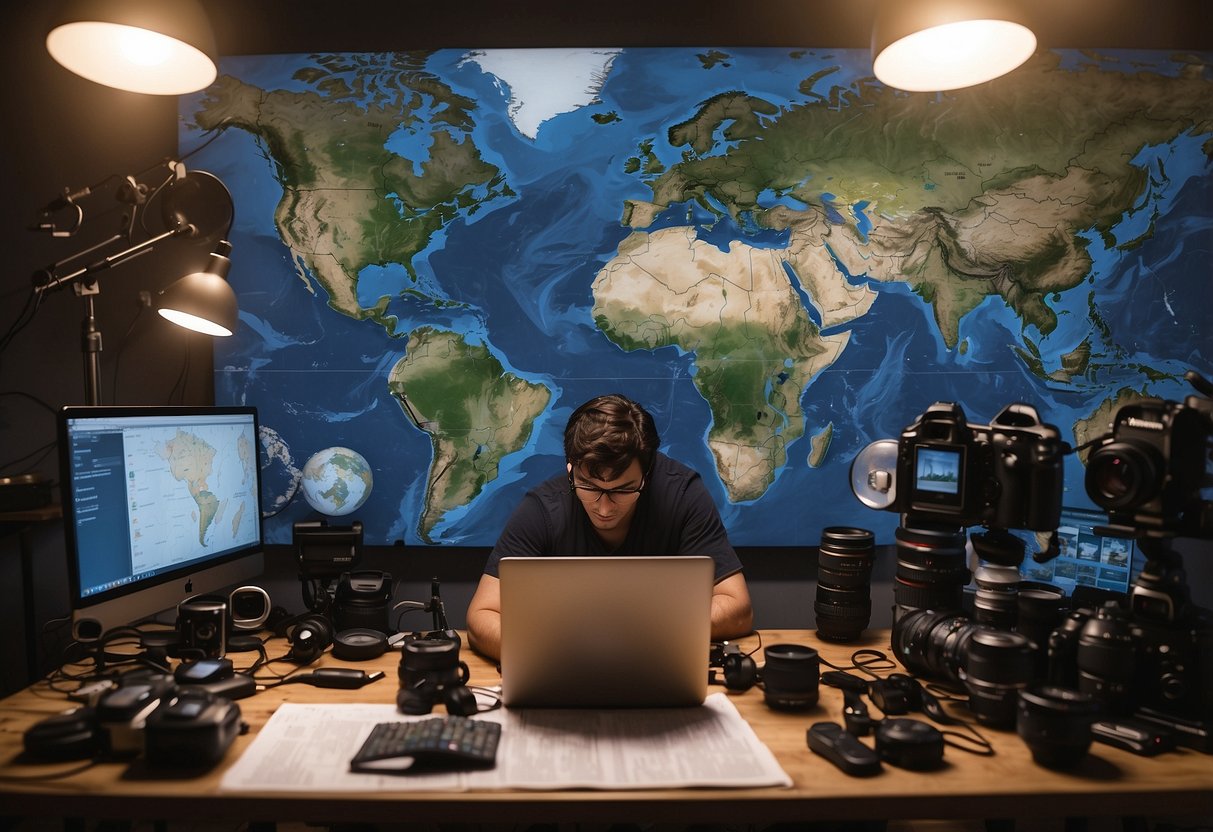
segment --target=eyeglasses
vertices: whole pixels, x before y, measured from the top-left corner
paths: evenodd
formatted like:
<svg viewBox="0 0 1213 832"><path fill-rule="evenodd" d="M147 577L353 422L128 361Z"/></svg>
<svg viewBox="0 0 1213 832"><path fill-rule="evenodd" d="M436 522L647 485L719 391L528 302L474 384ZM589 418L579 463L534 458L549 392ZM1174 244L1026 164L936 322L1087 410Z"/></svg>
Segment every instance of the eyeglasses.
<svg viewBox="0 0 1213 832"><path fill-rule="evenodd" d="M589 485L577 484L573 482L570 475L570 486L580 501L586 504L595 504L605 494L611 502L617 504L625 504L636 500L646 484L643 478L639 486L632 488L622 488L604 489Z"/></svg>

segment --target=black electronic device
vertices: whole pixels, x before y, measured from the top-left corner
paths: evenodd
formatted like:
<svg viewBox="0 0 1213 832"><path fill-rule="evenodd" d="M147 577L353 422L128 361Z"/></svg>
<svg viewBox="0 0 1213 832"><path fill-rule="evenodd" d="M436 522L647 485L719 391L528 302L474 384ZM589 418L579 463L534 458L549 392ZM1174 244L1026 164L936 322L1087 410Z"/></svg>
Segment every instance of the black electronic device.
<svg viewBox="0 0 1213 832"><path fill-rule="evenodd" d="M1091 732L1093 740L1143 756L1153 756L1176 749L1176 734L1168 728L1142 720L1128 719L1101 719L1091 723Z"/></svg>
<svg viewBox="0 0 1213 832"><path fill-rule="evenodd" d="M1213 385L1191 370L1184 376L1201 395L1190 395L1182 403L1157 399L1145 399L1122 405L1116 412L1110 433L1089 453L1085 479L1087 494L1109 515L1109 530L1124 537L1161 536L1183 536L1201 538L1213 536L1213 504L1203 497L1210 471L1209 445L1213 440Z"/></svg>
<svg viewBox="0 0 1213 832"><path fill-rule="evenodd" d="M851 482L855 495L869 507L897 512L910 517L909 526L932 523L960 527L983 525L993 528L1051 531L1057 529L1063 485L1062 458L1067 449L1056 426L1042 422L1033 406L1015 402L1004 407L987 426L969 423L959 403L936 402L905 428L894 447L891 440L882 440L862 450L852 463Z"/></svg>
<svg viewBox="0 0 1213 832"><path fill-rule="evenodd" d="M764 662L761 673L765 703L774 710L798 710L810 708L816 705L819 697L820 659L817 649L797 644L775 644L764 647Z"/></svg>
<svg viewBox="0 0 1213 832"><path fill-rule="evenodd" d="M148 767L155 768L206 770L215 765L224 755L241 731L241 712L238 705L226 698L198 689L181 689L147 717L144 734L144 748Z"/></svg>
<svg viewBox="0 0 1213 832"><path fill-rule="evenodd" d="M894 716L908 713L911 709L904 688L898 684L884 679L873 679L868 685L868 692L869 696L878 709L886 716Z"/></svg>
<svg viewBox="0 0 1213 832"><path fill-rule="evenodd" d="M232 630L245 631L255 631L261 629L266 623L272 610L271 600L265 589L251 584L237 588L230 593L228 601L229 622Z"/></svg>
<svg viewBox="0 0 1213 832"><path fill-rule="evenodd" d="M317 660L323 652L333 644L334 634L332 623L326 616L318 613L302 615L287 628L287 637L291 645L286 659L302 665L309 664Z"/></svg>
<svg viewBox="0 0 1213 832"><path fill-rule="evenodd" d="M350 770L355 772L394 773L402 774L440 770L484 769L494 767L501 734L501 725L495 722L476 720L460 715L448 715L416 721L383 722L376 725L350 762Z"/></svg>
<svg viewBox="0 0 1213 832"><path fill-rule="evenodd" d="M293 527L293 541L301 579L333 579L350 570L360 562L363 548L363 527L361 521L353 521L349 526L331 526L324 520L296 522Z"/></svg>
<svg viewBox="0 0 1213 832"><path fill-rule="evenodd" d="M758 682L759 676L757 664L750 655L742 653L739 646L730 642L713 642L710 647L709 658L709 668L719 668L724 685L727 689L740 692L748 690ZM719 680L715 671L709 670L709 684L717 684Z"/></svg>
<svg viewBox="0 0 1213 832"><path fill-rule="evenodd" d="M338 631L354 629L375 630L385 634L389 632L389 615L392 597L392 575L385 572L367 570L341 573L334 595L332 612L333 624Z"/></svg>
<svg viewBox="0 0 1213 832"><path fill-rule="evenodd" d="M859 741L854 735L835 723L829 722L819 722L812 725L806 732L806 740L810 750L828 760L844 772L853 776L871 776L879 773L882 768L880 755L871 748Z"/></svg>
<svg viewBox="0 0 1213 832"><path fill-rule="evenodd" d="M867 736L871 731L873 724L868 708L862 697L868 690L868 682L859 677L841 670L830 670L821 674L820 681L825 684L842 690L844 699L843 713L845 726L848 732L858 737Z"/></svg>
<svg viewBox="0 0 1213 832"><path fill-rule="evenodd" d="M173 674L175 681L179 684L192 684L201 685L230 678L235 673L232 661L226 658L219 659L205 659L194 661L185 661L178 665Z"/></svg>
<svg viewBox="0 0 1213 832"><path fill-rule="evenodd" d="M183 657L216 659L223 656L226 649L228 611L226 599L215 596L200 596L185 600L178 605L176 627L179 637L178 649Z"/></svg>
<svg viewBox="0 0 1213 832"><path fill-rule="evenodd" d="M877 751L882 760L898 767L915 770L926 770L941 767L944 757L944 739L942 733L929 723L907 717L886 718L878 724L875 735Z"/></svg>
<svg viewBox="0 0 1213 832"><path fill-rule="evenodd" d="M26 730L23 736L24 753L31 759L41 761L64 761L90 758L104 750L104 737L97 724L95 711L92 707L84 706L65 713L56 714L41 720Z"/></svg>
<svg viewBox="0 0 1213 832"><path fill-rule="evenodd" d="M236 700L246 698L253 695L257 692L257 684L253 677L245 673L237 672L229 676L205 682L192 682L179 685L179 690L184 691L198 689L206 692L214 696L220 696L230 700Z"/></svg>
<svg viewBox="0 0 1213 832"><path fill-rule="evenodd" d="M358 689L385 677L382 671L369 672L360 669L337 667L324 667L316 670L304 676L292 676L290 681L309 684L316 687L340 689Z"/></svg>
<svg viewBox="0 0 1213 832"><path fill-rule="evenodd" d="M398 672L400 686L397 696L397 707L402 713L415 715L429 713L437 702L442 701L449 714L470 715L477 712L476 696L466 686L469 676L468 665L459 659L460 642L440 637L422 637L404 641Z"/></svg>
<svg viewBox="0 0 1213 832"><path fill-rule="evenodd" d="M98 725L103 732L106 751L117 755L128 754L135 755L143 749L143 730L147 720L177 689L173 677L166 674L140 672L127 674L119 686L101 696L95 707L95 714Z"/></svg>

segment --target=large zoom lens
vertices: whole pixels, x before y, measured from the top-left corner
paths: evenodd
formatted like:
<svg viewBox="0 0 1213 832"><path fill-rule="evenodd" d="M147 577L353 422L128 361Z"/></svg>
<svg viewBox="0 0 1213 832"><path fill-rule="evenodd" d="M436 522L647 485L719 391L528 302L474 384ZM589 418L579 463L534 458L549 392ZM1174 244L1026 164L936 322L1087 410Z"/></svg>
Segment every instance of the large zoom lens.
<svg viewBox="0 0 1213 832"><path fill-rule="evenodd" d="M970 580L970 573L966 565L966 538L963 530L952 527L934 527L924 524L913 528L901 527L896 530L897 564L894 587L894 600L897 607L909 609L924 609L959 612L963 607L963 588Z"/></svg>
<svg viewBox="0 0 1213 832"><path fill-rule="evenodd" d="M909 670L918 675L960 682L967 644L976 628L972 621L963 615L950 611L937 611L918 609L904 614L895 622L892 632L892 649L898 661Z"/></svg>
<svg viewBox="0 0 1213 832"><path fill-rule="evenodd" d="M870 584L874 555L874 534L868 530L846 527L829 527L823 530L819 552L817 586L814 607L818 636L829 641L849 641L857 639L870 622L871 612Z"/></svg>
<svg viewBox="0 0 1213 832"><path fill-rule="evenodd" d="M980 723L1007 727L1014 723L1016 696L1031 681L1034 671L1034 651L1030 640L1022 634L991 629L975 623L964 616L945 611L916 610L906 614L893 625L892 649L901 664L917 675L963 683L969 693L970 708Z"/></svg>

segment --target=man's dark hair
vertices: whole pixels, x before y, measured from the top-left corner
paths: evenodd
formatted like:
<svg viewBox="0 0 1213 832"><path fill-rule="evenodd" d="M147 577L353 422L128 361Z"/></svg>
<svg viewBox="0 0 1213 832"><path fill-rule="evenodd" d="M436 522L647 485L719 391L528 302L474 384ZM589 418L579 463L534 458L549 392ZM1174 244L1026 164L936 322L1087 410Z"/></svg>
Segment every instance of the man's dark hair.
<svg viewBox="0 0 1213 832"><path fill-rule="evenodd" d="M647 474L651 467L660 442L652 416L642 406L619 394L611 394L594 398L578 407L569 418L564 435L564 448L567 461L590 477L601 480L612 480L621 475L634 459L639 460L642 470Z"/></svg>

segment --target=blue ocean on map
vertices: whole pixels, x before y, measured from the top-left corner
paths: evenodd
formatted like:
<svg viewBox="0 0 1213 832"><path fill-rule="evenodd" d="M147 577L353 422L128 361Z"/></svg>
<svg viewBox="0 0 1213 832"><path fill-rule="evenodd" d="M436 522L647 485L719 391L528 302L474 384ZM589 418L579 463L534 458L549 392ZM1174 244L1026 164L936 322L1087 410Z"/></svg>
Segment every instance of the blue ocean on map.
<svg viewBox="0 0 1213 832"><path fill-rule="evenodd" d="M1213 205L1212 133L1186 133L1142 150L1133 163L1149 171L1148 187L1108 236L1092 228L1080 233L1092 262L1085 281L1046 298L1058 325L1045 335L993 294L960 320L957 346L946 345L931 305L905 283L839 271L839 279L877 294L868 312L825 331L850 337L838 360L812 379L800 398L805 424L771 483L758 498L732 502L707 444L713 413L695 385L695 355L675 348L623 351L594 325L591 285L633 230L621 222L628 202L653 199L646 179L626 166L631 157L665 170L684 159L684 148L671 146L666 133L721 92L741 91L778 107L829 106L833 87L848 88L870 74L865 51L720 50L614 49L597 89L573 107L544 114L534 135L521 133L509 78L490 73L466 51L444 50L426 56L424 69L475 104L470 135L485 162L498 167L513 194L482 199L443 226L410 262L369 264L358 273L357 302L368 309L384 297L390 327L337 312L306 264L285 245L275 215L284 193L270 146L243 130L229 129L189 158L190 166L211 171L226 182L236 202L231 279L241 302L241 330L215 346L216 403L252 404L289 450L289 459L263 460L267 510L291 492L307 458L331 445L354 448L372 464L375 490L357 514L371 544L490 546L525 490L564 470L561 440L565 419L580 402L604 392L624 392L654 412L665 452L701 471L737 547L814 546L827 525L870 527L889 543L898 517L864 507L850 491L850 465L856 454L873 441L895 437L934 401L959 401L971 423L986 424L1009 402L1030 402L1072 442L1074 428L1123 387L1178 401L1190 392L1181 375L1190 368L1213 377L1213 327L1208 326ZM387 389L388 373L404 355L409 334L422 326L451 330L488 349L507 371L552 393L525 446L504 459L497 474L470 503L450 508L426 538L419 533L434 445ZM757 249L785 249L790 234L732 218L724 208L693 200L666 205L643 230L692 227L697 238L725 252L737 240ZM265 91L317 92L295 74L314 63L306 54L224 58L220 71ZM384 143L422 173L443 108L429 107L425 122L399 128ZM849 203L822 199L828 222L854 227L862 245L880 222L880 193ZM316 517L301 496L275 508L265 522L269 542L288 543L293 522ZM1060 373L1063 359L1092 339L1093 306L1115 345L1091 343L1093 371L1067 379ZM181 148L186 153L209 139L192 122L206 92L182 99ZM1082 465L1072 455L1066 463L1066 503L1093 506L1082 485ZM788 274L812 322L822 323L811 295ZM796 198L767 193L759 204L804 210ZM829 430L824 457L811 461L811 438ZM1138 54L1139 61L1177 72L1165 55ZM1066 71L1089 65L1089 59L1063 54ZM725 153L732 143L718 130L713 153ZM802 81L834 66L806 92Z"/></svg>

